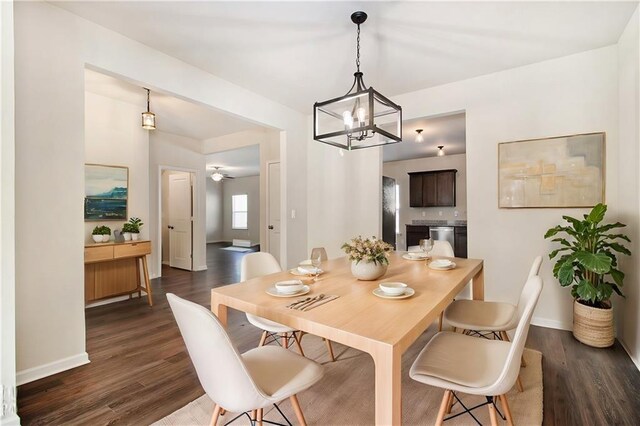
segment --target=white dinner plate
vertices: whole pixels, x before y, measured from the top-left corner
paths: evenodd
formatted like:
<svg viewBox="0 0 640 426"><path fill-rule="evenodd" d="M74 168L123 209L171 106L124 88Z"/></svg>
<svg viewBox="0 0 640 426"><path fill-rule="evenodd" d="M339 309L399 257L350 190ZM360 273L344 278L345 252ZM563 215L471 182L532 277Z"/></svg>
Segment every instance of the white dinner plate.
<svg viewBox="0 0 640 426"><path fill-rule="evenodd" d="M423 257L412 257L407 254L405 254L401 256L403 259L415 261L426 260L430 258L429 256Z"/></svg>
<svg viewBox="0 0 640 426"><path fill-rule="evenodd" d="M294 293L283 293L278 291L274 285L266 290L266 293L272 296L279 297L287 298L299 296L304 295L310 292L310 288L308 285L304 285L302 289L302 290L299 291Z"/></svg>
<svg viewBox="0 0 640 426"><path fill-rule="evenodd" d="M304 273L299 270L297 269L299 268L293 268L289 270L289 274L290 273L297 276L315 276L315 274L313 273ZM320 275L324 273L324 272L321 268L318 275Z"/></svg>
<svg viewBox="0 0 640 426"><path fill-rule="evenodd" d="M407 288L403 294L395 296L389 295L386 293L384 293L379 287L373 290L373 294L378 297L385 299L405 299L410 297L414 295L415 294L415 290L409 287L407 287Z"/></svg>
<svg viewBox="0 0 640 426"><path fill-rule="evenodd" d="M429 264L429 268L430 268L434 270L445 271L454 269L456 266L457 265L453 262L448 266L444 267L440 267L433 265L433 262Z"/></svg>

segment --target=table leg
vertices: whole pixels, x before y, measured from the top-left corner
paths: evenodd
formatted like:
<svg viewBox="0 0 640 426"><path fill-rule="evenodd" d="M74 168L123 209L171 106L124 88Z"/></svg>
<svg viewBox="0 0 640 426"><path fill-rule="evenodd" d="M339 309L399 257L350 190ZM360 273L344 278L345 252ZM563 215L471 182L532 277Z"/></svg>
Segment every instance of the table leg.
<svg viewBox="0 0 640 426"><path fill-rule="evenodd" d="M227 306L219 303L216 299L214 295L212 295L211 305L211 309L213 313L217 317L224 327L228 326L227 325Z"/></svg>
<svg viewBox="0 0 640 426"><path fill-rule="evenodd" d="M144 277L146 289L149 306L153 306L152 293L149 277L147 262L146 256L142 256L141 260L144 274Z"/></svg>
<svg viewBox="0 0 640 426"><path fill-rule="evenodd" d="M401 399L401 354L399 349L387 345L381 346L372 353L375 365L375 421L376 425L400 425L402 412Z"/></svg>
<svg viewBox="0 0 640 426"><path fill-rule="evenodd" d="M484 269L482 268L475 275L472 280L472 300L484 300Z"/></svg>

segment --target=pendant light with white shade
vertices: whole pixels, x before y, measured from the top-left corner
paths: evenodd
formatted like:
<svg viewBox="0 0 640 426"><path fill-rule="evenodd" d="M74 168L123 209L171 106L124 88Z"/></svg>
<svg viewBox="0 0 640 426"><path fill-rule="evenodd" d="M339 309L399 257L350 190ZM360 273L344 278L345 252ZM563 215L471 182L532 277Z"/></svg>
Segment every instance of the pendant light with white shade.
<svg viewBox="0 0 640 426"><path fill-rule="evenodd" d="M423 130L424 129L417 129L416 132L417 134L415 139L415 143L420 143L424 142L424 139L422 134Z"/></svg>
<svg viewBox="0 0 640 426"><path fill-rule="evenodd" d="M439 145L438 148L437 156L444 156L445 154L444 149L443 151L444 146L443 145Z"/></svg>

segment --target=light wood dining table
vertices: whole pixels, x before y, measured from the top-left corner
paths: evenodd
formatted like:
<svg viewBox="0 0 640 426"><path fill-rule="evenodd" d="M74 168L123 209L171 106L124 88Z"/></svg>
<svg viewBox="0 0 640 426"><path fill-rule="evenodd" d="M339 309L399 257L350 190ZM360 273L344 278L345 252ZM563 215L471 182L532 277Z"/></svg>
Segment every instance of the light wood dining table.
<svg viewBox="0 0 640 426"><path fill-rule="evenodd" d="M347 258L332 259L322 263L321 268L325 271L317 282L310 284L312 291L304 297L322 294L339 296L339 298L308 311L299 311L286 308L288 304L300 298L281 298L268 295L265 291L277 281L296 278L287 271L252 279L244 282L211 289L211 309L221 322L226 325L228 308L250 313L314 335L322 337L368 353L373 358L375 367L375 421L377 425L401 425L401 356L438 316L462 289L471 281L473 299L484 300L483 260L454 258L456 269L444 271L430 269L424 261L403 260L401 251L390 254L390 264L385 275L376 281L359 281L352 276ZM381 299L371 292L383 281L397 281L407 283L416 293L410 298L398 300Z"/></svg>

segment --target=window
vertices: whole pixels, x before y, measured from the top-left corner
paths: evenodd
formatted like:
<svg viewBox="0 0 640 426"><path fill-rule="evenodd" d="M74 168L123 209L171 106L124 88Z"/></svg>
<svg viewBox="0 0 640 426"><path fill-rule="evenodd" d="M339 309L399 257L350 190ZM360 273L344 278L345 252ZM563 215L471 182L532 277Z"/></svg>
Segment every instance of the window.
<svg viewBox="0 0 640 426"><path fill-rule="evenodd" d="M241 194L237 195L232 195L232 229L247 229L248 213L248 205L247 194Z"/></svg>
<svg viewBox="0 0 640 426"><path fill-rule="evenodd" d="M395 208L396 230L396 234L399 235L400 233L400 188L399 184L395 184L395 199L396 203Z"/></svg>

